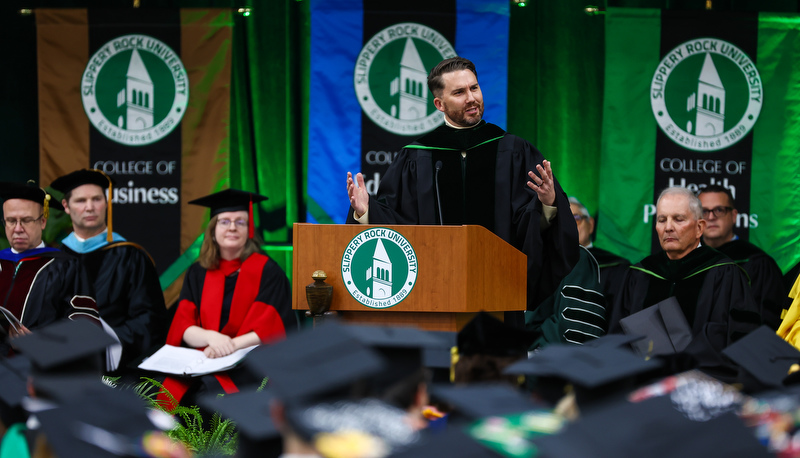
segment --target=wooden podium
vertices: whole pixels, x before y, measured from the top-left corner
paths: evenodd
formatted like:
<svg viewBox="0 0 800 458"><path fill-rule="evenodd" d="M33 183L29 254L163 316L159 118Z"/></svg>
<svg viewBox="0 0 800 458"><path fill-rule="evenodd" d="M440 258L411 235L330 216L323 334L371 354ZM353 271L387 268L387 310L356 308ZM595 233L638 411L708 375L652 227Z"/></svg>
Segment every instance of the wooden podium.
<svg viewBox="0 0 800 458"><path fill-rule="evenodd" d="M418 226L334 225L296 223L293 228L293 292L292 305L295 310L309 310L305 292L315 270L323 270L327 276L326 283L333 286L332 311L336 311L343 320L371 324L412 325L423 329L442 331L457 331L479 311L484 310L502 318L503 311L522 311L526 309L526 256L482 226ZM342 264L349 266L354 251L370 234L387 234L402 235L411 246L416 257L416 280L409 292L394 305L375 308L367 306L355 299L351 292L353 281L363 279L363 270L356 273L354 269L343 275ZM393 275L380 269L374 269L383 272L384 279ZM352 276L350 290L344 283ZM371 260L380 256L369 254ZM392 241L387 239L385 245L391 245Z"/></svg>

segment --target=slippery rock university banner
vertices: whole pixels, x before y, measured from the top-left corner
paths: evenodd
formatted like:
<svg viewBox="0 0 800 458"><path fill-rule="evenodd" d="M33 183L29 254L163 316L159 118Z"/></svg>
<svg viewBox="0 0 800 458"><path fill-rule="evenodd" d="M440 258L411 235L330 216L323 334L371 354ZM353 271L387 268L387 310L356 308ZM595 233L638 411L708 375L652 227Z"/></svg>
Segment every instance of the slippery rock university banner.
<svg viewBox="0 0 800 458"><path fill-rule="evenodd" d="M800 168L800 71L796 65L800 58L800 16L787 14L690 12L610 8L606 17L606 66L603 123L602 156L597 244L615 249L635 262L659 247L654 231L655 201L663 187L684 186L696 191L712 183L728 188L734 196L739 213L735 231L740 238L748 239L772 255L784 271L800 261L800 212L798 208Z"/></svg>
<svg viewBox="0 0 800 458"><path fill-rule="evenodd" d="M346 172L364 172L368 191L373 194L377 191L381 177L400 148L442 124L442 114L436 110L426 84L428 72L441 60L460 55L475 62L484 98L486 120L505 128L506 117L509 5L508 0L460 0L387 2L383 0L310 0L311 24L307 181L307 221L324 223L344 223L349 203L345 189Z"/></svg>
<svg viewBox="0 0 800 458"><path fill-rule="evenodd" d="M201 234L203 209L185 203L213 191L227 178L231 62L232 14L230 10L84 10L80 9L58 10L36 9L39 94L40 145L40 180L46 186L60 175L82 168L96 168L111 176L116 183L112 202L114 230L130 240L143 245L154 258L160 273L168 266Z"/></svg>

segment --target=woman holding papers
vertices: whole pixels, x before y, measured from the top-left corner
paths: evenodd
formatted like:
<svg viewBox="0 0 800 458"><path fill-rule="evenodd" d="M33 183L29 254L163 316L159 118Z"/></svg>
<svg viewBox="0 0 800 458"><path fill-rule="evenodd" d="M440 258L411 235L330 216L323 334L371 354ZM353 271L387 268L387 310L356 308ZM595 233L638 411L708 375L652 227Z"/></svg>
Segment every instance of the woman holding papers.
<svg viewBox="0 0 800 458"><path fill-rule="evenodd" d="M296 316L291 308L291 288L286 275L277 263L261 252L254 236L252 205L268 198L260 195L233 189L229 189L192 201L188 203L211 208L210 219L197 263L193 264L187 271L176 312L167 337L167 345L201 348L207 357L214 358L228 355L239 349L284 338L286 333L297 328ZM194 383L199 379L169 377L163 385L179 402L187 392L195 389L230 393L238 391L234 379L236 370L201 377L203 384Z"/></svg>

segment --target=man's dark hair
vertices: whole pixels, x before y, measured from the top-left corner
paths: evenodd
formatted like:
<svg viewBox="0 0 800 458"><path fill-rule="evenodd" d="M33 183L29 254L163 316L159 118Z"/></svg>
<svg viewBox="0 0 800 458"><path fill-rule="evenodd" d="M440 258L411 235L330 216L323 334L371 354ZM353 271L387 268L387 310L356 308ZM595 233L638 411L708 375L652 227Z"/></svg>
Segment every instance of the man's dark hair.
<svg viewBox="0 0 800 458"><path fill-rule="evenodd" d="M427 80L427 84L430 91L435 97L440 97L444 87L443 74L463 70L469 70L477 77L477 72L474 64L468 59L461 57L454 57L442 61L433 68L430 73Z"/></svg>
<svg viewBox="0 0 800 458"><path fill-rule="evenodd" d="M736 208L734 199L730 189L722 186L716 185L708 185L704 188L700 189L697 195L699 196L704 193L722 193L726 194L729 200L729 207Z"/></svg>

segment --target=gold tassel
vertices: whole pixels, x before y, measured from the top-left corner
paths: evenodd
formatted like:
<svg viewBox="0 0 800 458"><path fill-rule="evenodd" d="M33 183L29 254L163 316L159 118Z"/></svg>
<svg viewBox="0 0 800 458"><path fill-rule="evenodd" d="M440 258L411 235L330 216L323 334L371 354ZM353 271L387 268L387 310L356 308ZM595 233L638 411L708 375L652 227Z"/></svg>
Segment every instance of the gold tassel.
<svg viewBox="0 0 800 458"><path fill-rule="evenodd" d="M109 193L107 203L107 240L110 244L113 240L112 209L113 191L111 181L109 178L109 184L108 189Z"/></svg>
<svg viewBox="0 0 800 458"><path fill-rule="evenodd" d="M43 218L48 220L49 216L49 203L51 198L50 194L49 194L45 192L45 197L43 205Z"/></svg>
<svg viewBox="0 0 800 458"><path fill-rule="evenodd" d="M455 378L455 366L459 359L458 346L453 346L455 347L451 347L451 355L450 378L450 382L454 384Z"/></svg>

